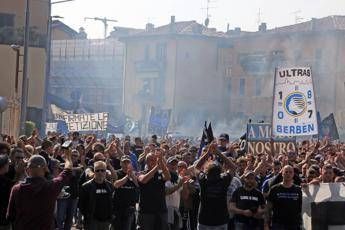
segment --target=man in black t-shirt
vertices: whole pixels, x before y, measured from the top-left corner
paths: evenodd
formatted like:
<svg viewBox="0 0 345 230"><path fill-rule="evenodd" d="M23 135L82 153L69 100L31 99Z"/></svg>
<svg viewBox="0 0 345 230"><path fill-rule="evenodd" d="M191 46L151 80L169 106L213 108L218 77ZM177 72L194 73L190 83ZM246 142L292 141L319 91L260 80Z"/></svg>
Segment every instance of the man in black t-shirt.
<svg viewBox="0 0 345 230"><path fill-rule="evenodd" d="M146 157L146 162L147 170L143 172L139 175L138 179L140 190L139 215L139 224L141 230L168 230L167 215L167 209L165 197L165 182L170 180L170 174L168 170L164 158L163 160L162 151L158 149L153 153L149 153Z"/></svg>
<svg viewBox="0 0 345 230"><path fill-rule="evenodd" d="M272 223L272 230L300 230L302 222L301 210L302 204L302 192L300 187L294 184L293 185L294 170L292 166L286 165L283 169L282 173L283 181L284 182L274 185L269 192L267 199L267 213L268 215L266 220L268 224ZM271 219L271 211L272 213L272 222Z"/></svg>
<svg viewBox="0 0 345 230"><path fill-rule="evenodd" d="M227 230L227 225L229 217L228 215L227 198L227 191L232 178L230 171L227 172L222 174L222 168L217 161L207 162L209 163L205 166L206 161L210 158L213 153L214 157L218 157L225 164L226 169L232 169L231 171L234 172L234 166L231 161L222 154L217 148L217 143L213 141L210 145L207 151L200 159L197 163L195 167L198 174L198 178L200 186L200 200L199 217L198 229L212 229Z"/></svg>
<svg viewBox="0 0 345 230"><path fill-rule="evenodd" d="M121 156L121 170L116 171L118 180L114 183L115 189L113 200L114 202L114 208L115 220L113 224L114 229L129 230L135 230L135 206L138 199L138 183L136 175L134 173L133 168L131 164L131 159L127 156Z"/></svg>
<svg viewBox="0 0 345 230"><path fill-rule="evenodd" d="M263 229L263 215L265 210L264 207L264 198L261 192L257 188L256 190L257 184L255 179L255 175L253 171L249 171L244 174L244 186L240 187L236 189L232 196L230 204L230 209L235 215L235 230L256 230Z"/></svg>
<svg viewBox="0 0 345 230"><path fill-rule="evenodd" d="M112 195L114 190L113 186L110 182L106 180L106 163L101 161L94 162L94 178L87 182L82 185L80 193L79 208L84 217L85 225L85 230L92 230L96 229L103 230L108 230L109 228L112 217Z"/></svg>

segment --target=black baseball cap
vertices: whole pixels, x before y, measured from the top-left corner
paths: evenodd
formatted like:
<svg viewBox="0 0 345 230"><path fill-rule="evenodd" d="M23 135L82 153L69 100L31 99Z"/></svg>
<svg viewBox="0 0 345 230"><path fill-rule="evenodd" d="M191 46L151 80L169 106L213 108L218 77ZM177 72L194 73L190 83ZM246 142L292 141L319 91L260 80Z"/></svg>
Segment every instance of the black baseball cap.
<svg viewBox="0 0 345 230"><path fill-rule="evenodd" d="M225 133L221 133L223 134L220 134L219 139L223 139L224 140L229 141L229 135Z"/></svg>

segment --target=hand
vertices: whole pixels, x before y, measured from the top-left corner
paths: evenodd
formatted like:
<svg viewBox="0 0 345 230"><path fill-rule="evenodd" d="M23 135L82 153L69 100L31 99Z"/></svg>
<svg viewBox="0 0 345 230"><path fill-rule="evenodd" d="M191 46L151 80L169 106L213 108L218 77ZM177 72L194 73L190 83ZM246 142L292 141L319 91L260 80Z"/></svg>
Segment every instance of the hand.
<svg viewBox="0 0 345 230"><path fill-rule="evenodd" d="M65 151L65 169L71 169L73 168L73 164L71 154L71 150L69 149Z"/></svg>
<svg viewBox="0 0 345 230"><path fill-rule="evenodd" d="M255 212L257 213L253 214L253 217L257 219L262 219L263 215L262 213Z"/></svg>
<svg viewBox="0 0 345 230"><path fill-rule="evenodd" d="M243 215L247 217L252 217L253 215L252 211L248 209L247 210L243 210L242 212L242 216Z"/></svg>
<svg viewBox="0 0 345 230"><path fill-rule="evenodd" d="M209 147L209 150L208 150L210 153L215 154L217 152L217 148L218 146L216 142L214 141L212 142L211 143Z"/></svg>
<svg viewBox="0 0 345 230"><path fill-rule="evenodd" d="M133 177L133 169L132 165L128 165L127 172L127 176L129 177Z"/></svg>

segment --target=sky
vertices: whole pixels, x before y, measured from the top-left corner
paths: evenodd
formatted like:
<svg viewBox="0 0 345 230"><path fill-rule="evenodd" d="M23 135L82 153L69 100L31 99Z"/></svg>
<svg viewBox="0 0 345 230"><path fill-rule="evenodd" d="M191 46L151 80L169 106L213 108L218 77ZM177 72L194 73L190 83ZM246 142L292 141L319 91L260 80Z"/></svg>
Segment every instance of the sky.
<svg viewBox="0 0 345 230"><path fill-rule="evenodd" d="M195 20L200 23L203 23L207 15L206 9L208 1L209 8L210 22L209 26L221 31L226 31L228 22L231 29L238 27L247 31L256 31L258 27L258 22L267 22L268 29L293 24L296 22L296 16L298 22L308 21L312 18L319 18L331 15L345 15L345 0L78 0L66 3L54 4L52 8L52 15L57 15L63 17L62 21L77 31L79 27L84 27L88 34L88 38L103 38L104 28L102 22L91 20L84 20L85 17L104 17L117 20L118 22L109 22L109 26L108 33L115 26L131 27L144 29L147 22L153 23L155 27L169 23L171 15L175 15L177 21L182 21Z"/></svg>

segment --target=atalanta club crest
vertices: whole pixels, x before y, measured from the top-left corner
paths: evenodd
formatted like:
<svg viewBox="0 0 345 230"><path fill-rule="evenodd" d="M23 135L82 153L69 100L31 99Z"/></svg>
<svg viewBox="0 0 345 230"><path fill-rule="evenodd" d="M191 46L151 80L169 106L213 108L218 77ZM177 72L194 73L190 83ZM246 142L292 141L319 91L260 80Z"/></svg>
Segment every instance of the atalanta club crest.
<svg viewBox="0 0 345 230"><path fill-rule="evenodd" d="M303 115L304 113L307 109L307 102L306 98L304 94L300 92L293 92L286 97L284 101L284 107L287 113L292 116L297 117Z"/></svg>

